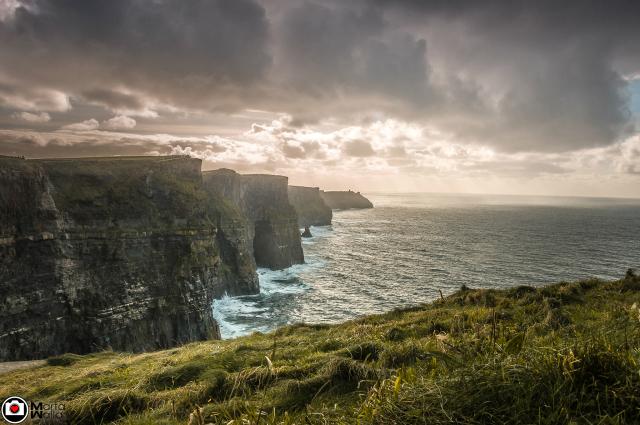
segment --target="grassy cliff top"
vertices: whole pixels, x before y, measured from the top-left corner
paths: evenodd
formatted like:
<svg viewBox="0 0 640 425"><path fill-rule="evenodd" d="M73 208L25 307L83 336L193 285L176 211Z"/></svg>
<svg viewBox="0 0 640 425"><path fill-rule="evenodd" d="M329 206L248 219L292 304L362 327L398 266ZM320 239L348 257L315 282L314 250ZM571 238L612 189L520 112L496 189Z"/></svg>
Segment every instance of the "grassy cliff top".
<svg viewBox="0 0 640 425"><path fill-rule="evenodd" d="M237 424L350 423L377 424L434 423L632 423L640 418L640 278L631 273L615 283L592 280L534 288L525 286L503 290L476 290L464 288L429 305L368 317L338 325L292 325L269 334L257 334L233 340L196 343L170 350L140 354L106 352L85 356L65 355L49 359L47 365L3 374L0 396L19 395L29 400L54 400L64 402L68 419L80 423L165 424L233 423Z"/></svg>
<svg viewBox="0 0 640 425"><path fill-rule="evenodd" d="M348 191L320 191L320 195L329 206L333 209L369 208L373 208L373 204L359 192L354 192L350 190Z"/></svg>
<svg viewBox="0 0 640 425"><path fill-rule="evenodd" d="M309 192L318 192L318 194L320 190L319 187L300 186L294 185L290 185L289 184L288 189L292 191Z"/></svg>
<svg viewBox="0 0 640 425"><path fill-rule="evenodd" d="M18 157L0 155L0 171L5 170L9 170L9 169L21 171L32 170L31 163L28 163L24 158Z"/></svg>
<svg viewBox="0 0 640 425"><path fill-rule="evenodd" d="M137 221L143 226L165 226L173 222L174 218L187 219L199 222L205 216L204 205L205 194L201 189L200 160L186 156L133 156L122 157L82 158L27 160L42 167L53 186L52 194L57 207L80 224L91 224L94 220Z"/></svg>

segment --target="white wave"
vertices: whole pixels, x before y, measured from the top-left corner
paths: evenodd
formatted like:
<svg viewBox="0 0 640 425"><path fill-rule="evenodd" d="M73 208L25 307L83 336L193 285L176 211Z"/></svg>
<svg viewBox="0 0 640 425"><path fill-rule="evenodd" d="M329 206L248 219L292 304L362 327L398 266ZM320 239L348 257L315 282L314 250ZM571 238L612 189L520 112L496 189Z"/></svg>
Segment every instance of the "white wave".
<svg viewBox="0 0 640 425"><path fill-rule="evenodd" d="M279 293L284 294L291 294L305 292L309 288L299 277L300 269L306 265L296 265L286 269L280 270L273 270L262 268L258 268L258 273L260 285L260 293L267 296Z"/></svg>
<svg viewBox="0 0 640 425"><path fill-rule="evenodd" d="M221 338L227 339L249 334L256 331L261 332L267 332L273 327L272 323L260 326L260 318L267 319L270 312L269 308L262 307L258 305L269 305L269 298L289 294L298 294L309 290L309 286L300 279L299 273L306 268L309 264L300 264L281 270L272 270L265 268L258 268L258 274L260 290L260 295L230 297L226 294L222 298L214 301L212 306L214 318L220 327Z"/></svg>
<svg viewBox="0 0 640 425"><path fill-rule="evenodd" d="M271 317L273 313L268 306L272 304L271 299L277 299L283 296L295 296L311 289L310 285L303 281L300 276L311 269L323 267L325 263L320 254L312 252L315 250L309 247L309 252L305 252L305 264L298 264L282 270L272 270L265 268L258 268L257 272L259 280L260 294L256 295L231 297L226 295L212 303L213 315L219 326L222 338L227 339L249 334L256 331L263 332L271 330L274 325ZM303 245L311 245L332 234L333 230L332 226L313 226L312 231L313 237L303 239Z"/></svg>
<svg viewBox="0 0 640 425"><path fill-rule="evenodd" d="M261 329L256 328L255 324L238 319L248 316L254 316L265 312L267 309L257 308L255 301L242 297L232 297L225 295L220 299L214 300L212 306L213 312L213 316L220 328L221 338L226 339L233 338L248 334L254 331L261 331Z"/></svg>
<svg viewBox="0 0 640 425"><path fill-rule="evenodd" d="M331 235L333 231L333 227L330 225L326 226L311 226L310 230L313 236L309 238L302 238L302 245L313 245L317 243L321 239Z"/></svg>

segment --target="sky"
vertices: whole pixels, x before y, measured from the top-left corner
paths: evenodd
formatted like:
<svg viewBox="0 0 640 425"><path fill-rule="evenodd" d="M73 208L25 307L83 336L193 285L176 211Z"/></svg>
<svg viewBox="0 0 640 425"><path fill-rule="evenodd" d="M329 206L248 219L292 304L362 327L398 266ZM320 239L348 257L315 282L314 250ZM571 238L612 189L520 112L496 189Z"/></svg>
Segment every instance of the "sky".
<svg viewBox="0 0 640 425"><path fill-rule="evenodd" d="M184 154L203 159L203 169L232 168L242 173L259 172L288 175L292 184L376 192L445 192L640 197L640 1L577 1L299 0L0 0L0 156L53 157Z"/></svg>

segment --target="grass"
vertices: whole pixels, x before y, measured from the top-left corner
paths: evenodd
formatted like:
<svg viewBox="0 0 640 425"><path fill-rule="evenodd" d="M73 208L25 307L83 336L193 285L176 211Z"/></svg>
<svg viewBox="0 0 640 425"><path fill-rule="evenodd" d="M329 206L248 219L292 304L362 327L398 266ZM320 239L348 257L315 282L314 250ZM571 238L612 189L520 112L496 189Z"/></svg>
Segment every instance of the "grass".
<svg viewBox="0 0 640 425"><path fill-rule="evenodd" d="M200 223L206 215L204 210L206 196L201 186L197 172L188 173L194 166L199 167L198 161L180 157L125 157L123 158L87 158L67 160L35 160L31 161L42 166L55 187L53 196L59 209L81 224L89 224L97 220L109 220L125 223L129 221L145 222L146 227L164 227L171 226L175 217L182 218L186 222Z"/></svg>
<svg viewBox="0 0 640 425"><path fill-rule="evenodd" d="M165 351L136 354L105 352L84 356L64 355L49 359L46 365L2 375L0 397L17 394L29 400L63 402L70 423L165 424L324 424L328 423L389 424L483 424L487 423L568 424L609 424L640 423L640 278L630 271L624 279L612 282L593 280L557 284L541 288L521 287L504 290L477 290L466 288L431 304L361 319L333 326L299 324L281 328L271 334L257 334L233 340L196 343Z"/></svg>

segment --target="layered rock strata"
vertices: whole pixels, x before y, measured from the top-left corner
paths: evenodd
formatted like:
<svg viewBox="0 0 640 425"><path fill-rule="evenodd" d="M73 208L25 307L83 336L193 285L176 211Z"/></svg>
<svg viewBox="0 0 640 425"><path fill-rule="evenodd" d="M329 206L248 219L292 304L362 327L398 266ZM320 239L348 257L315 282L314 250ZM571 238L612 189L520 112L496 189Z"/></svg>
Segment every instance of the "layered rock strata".
<svg viewBox="0 0 640 425"><path fill-rule="evenodd" d="M111 159L27 160L0 156L0 360L40 358L65 352L83 353L110 348L115 350L136 351L168 347L190 341L219 337L218 327L212 316L211 306L213 299L225 293L246 294L259 291L246 219L227 201L204 190L200 171L201 160L184 157L138 157Z"/></svg>
<svg viewBox="0 0 640 425"><path fill-rule="evenodd" d="M205 189L212 195L222 197L240 211L247 219L247 226L246 231L253 249L255 261L258 266L274 269L280 269L304 262L304 258L298 224L298 220L295 209L289 202L287 186L288 178L283 176L258 174L242 175L228 169L220 169L202 173Z"/></svg>

